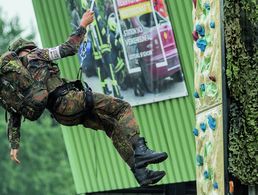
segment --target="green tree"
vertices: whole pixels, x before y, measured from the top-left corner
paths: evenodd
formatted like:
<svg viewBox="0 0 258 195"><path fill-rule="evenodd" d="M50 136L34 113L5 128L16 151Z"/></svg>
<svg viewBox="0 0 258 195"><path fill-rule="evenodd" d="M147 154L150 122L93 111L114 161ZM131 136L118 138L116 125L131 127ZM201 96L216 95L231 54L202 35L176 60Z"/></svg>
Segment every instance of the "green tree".
<svg viewBox="0 0 258 195"><path fill-rule="evenodd" d="M33 194L41 195L68 195L75 194L75 190L73 186L73 182L65 148L61 131L60 126L53 122L51 118L49 117L47 112L36 122L26 121L22 123L21 134L21 144L20 151L18 156L21 161L21 165L17 165L9 159L9 145L6 134L6 126L4 118L4 111L1 109L0 119L1 117L0 128L0 173L1 173L0 180L0 195L35 195Z"/></svg>
<svg viewBox="0 0 258 195"><path fill-rule="evenodd" d="M11 161L9 155L10 149L6 134L6 130L5 111L0 107L0 187L0 195L7 195L70 195L75 193L72 176L65 148L60 126L51 119L46 111L37 122L32 122L27 120L22 123L21 132L21 144L20 151L18 156L21 161L20 166ZM19 18L16 17L9 21L5 21L0 8L0 53L4 53L7 49L9 43L23 32L19 22ZM35 33L30 33L32 34L25 38L32 39Z"/></svg>
<svg viewBox="0 0 258 195"><path fill-rule="evenodd" d="M18 17L11 18L13 19L8 20L4 18L4 14L0 6L0 54L4 53L7 49L10 42L17 37L21 35L21 33L25 30L21 27L20 22ZM33 32L27 36L26 37L27 39L32 40L35 38L35 33Z"/></svg>

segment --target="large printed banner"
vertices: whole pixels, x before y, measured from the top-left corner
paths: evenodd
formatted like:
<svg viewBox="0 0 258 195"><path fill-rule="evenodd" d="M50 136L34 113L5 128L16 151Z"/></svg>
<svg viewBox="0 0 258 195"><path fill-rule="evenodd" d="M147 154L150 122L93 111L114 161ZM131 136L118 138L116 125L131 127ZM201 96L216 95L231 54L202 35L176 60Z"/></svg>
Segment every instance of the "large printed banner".
<svg viewBox="0 0 258 195"><path fill-rule="evenodd" d="M81 16L85 10L92 9L95 14L95 20L90 26L83 42L80 47L79 54L79 59L86 81L95 92L99 92L114 96L128 101L132 105L136 105L145 104L178 97L186 96L187 92L183 75L181 69L180 62L173 31L168 15L164 0L68 0L71 16L71 25L75 30L79 24Z"/></svg>

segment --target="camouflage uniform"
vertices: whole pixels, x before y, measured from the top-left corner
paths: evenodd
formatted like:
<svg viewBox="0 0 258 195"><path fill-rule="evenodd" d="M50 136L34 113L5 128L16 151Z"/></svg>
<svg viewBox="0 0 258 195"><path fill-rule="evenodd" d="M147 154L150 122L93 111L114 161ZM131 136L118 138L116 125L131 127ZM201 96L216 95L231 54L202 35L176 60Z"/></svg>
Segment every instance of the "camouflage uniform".
<svg viewBox="0 0 258 195"><path fill-rule="evenodd" d="M81 124L88 128L103 130L112 140L115 147L118 151L123 159L132 167L133 150L132 145L131 138L139 134L139 128L133 115L132 109L129 103L116 98L98 93L92 93L93 101L93 105L91 111L84 112L87 107L86 95L85 91L74 88L67 90L61 95L53 101L51 103L51 94L63 86L70 82L62 78L61 79L58 65L52 62L55 60L76 54L80 44L84 37L86 30L80 26L69 38L66 42L54 48L40 49L36 47L29 52L26 56L21 59L23 63L31 73L35 80L44 82L50 95L49 96L49 103L47 107L57 121L62 124L68 126ZM14 149L19 147L20 137L21 116L13 113L10 113L8 128L8 135L11 146ZM15 42L19 45L19 40Z"/></svg>

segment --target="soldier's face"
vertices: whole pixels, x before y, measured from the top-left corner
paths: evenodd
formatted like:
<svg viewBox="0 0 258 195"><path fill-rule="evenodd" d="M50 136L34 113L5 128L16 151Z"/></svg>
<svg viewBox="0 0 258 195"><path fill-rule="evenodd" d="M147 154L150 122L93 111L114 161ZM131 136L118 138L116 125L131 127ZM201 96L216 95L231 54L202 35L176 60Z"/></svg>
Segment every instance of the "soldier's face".
<svg viewBox="0 0 258 195"><path fill-rule="evenodd" d="M18 55L19 57L23 57L29 53L31 51L29 49L25 49L21 51L20 51Z"/></svg>

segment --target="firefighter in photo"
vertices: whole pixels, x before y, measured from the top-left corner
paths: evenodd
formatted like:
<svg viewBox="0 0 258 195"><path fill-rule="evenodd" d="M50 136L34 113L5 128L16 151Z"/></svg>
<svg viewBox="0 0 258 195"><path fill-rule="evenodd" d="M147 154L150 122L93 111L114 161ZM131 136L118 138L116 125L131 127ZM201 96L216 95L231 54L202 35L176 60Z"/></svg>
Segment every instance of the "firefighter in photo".
<svg viewBox="0 0 258 195"><path fill-rule="evenodd" d="M109 90L108 85L108 78L112 79L111 80L113 92L113 95L118 98L123 99L120 92L120 88L117 81L114 68L110 54L111 50L111 47L108 35L108 33L103 20L98 11L96 4L95 3L94 8L95 18L90 29L90 31L89 35L92 41L92 47L95 64L97 67L97 72L101 85L103 92L108 95L112 93L112 91ZM82 7L86 10L89 6L89 5L86 0L82 1Z"/></svg>
<svg viewBox="0 0 258 195"><path fill-rule="evenodd" d="M108 18L108 22L109 36L111 47L111 57L112 61L115 66L115 73L119 86L124 90L128 89L127 88L127 84L125 83L126 73L127 75L126 70L125 63L123 57L123 51L120 34L118 31L117 26L116 19L114 13L111 13Z"/></svg>
<svg viewBox="0 0 258 195"><path fill-rule="evenodd" d="M165 160L168 155L164 152L155 152L147 147L145 139L139 135L139 127L134 116L130 104L120 99L102 94L93 92L79 81L69 81L60 77L60 71L58 65L52 61L77 54L80 44L83 40L86 32L86 27L94 20L94 12L88 11L83 14L80 25L67 41L55 47L42 49L37 47L34 42L28 41L20 38L12 43L9 47L9 51L0 58L0 78L1 82L0 93L0 104L9 112L8 129L8 137L11 147L10 157L15 162L20 163L17 157L20 144L20 129L22 116L31 120L36 120L46 108L50 111L53 117L61 124L69 126L82 124L84 127L96 130L103 130L112 141L114 146L121 156L124 161L129 165L136 179L141 186L157 183L165 175L165 171L155 171L147 169L148 164L159 163ZM15 101L15 99L20 99L20 101Z"/></svg>

